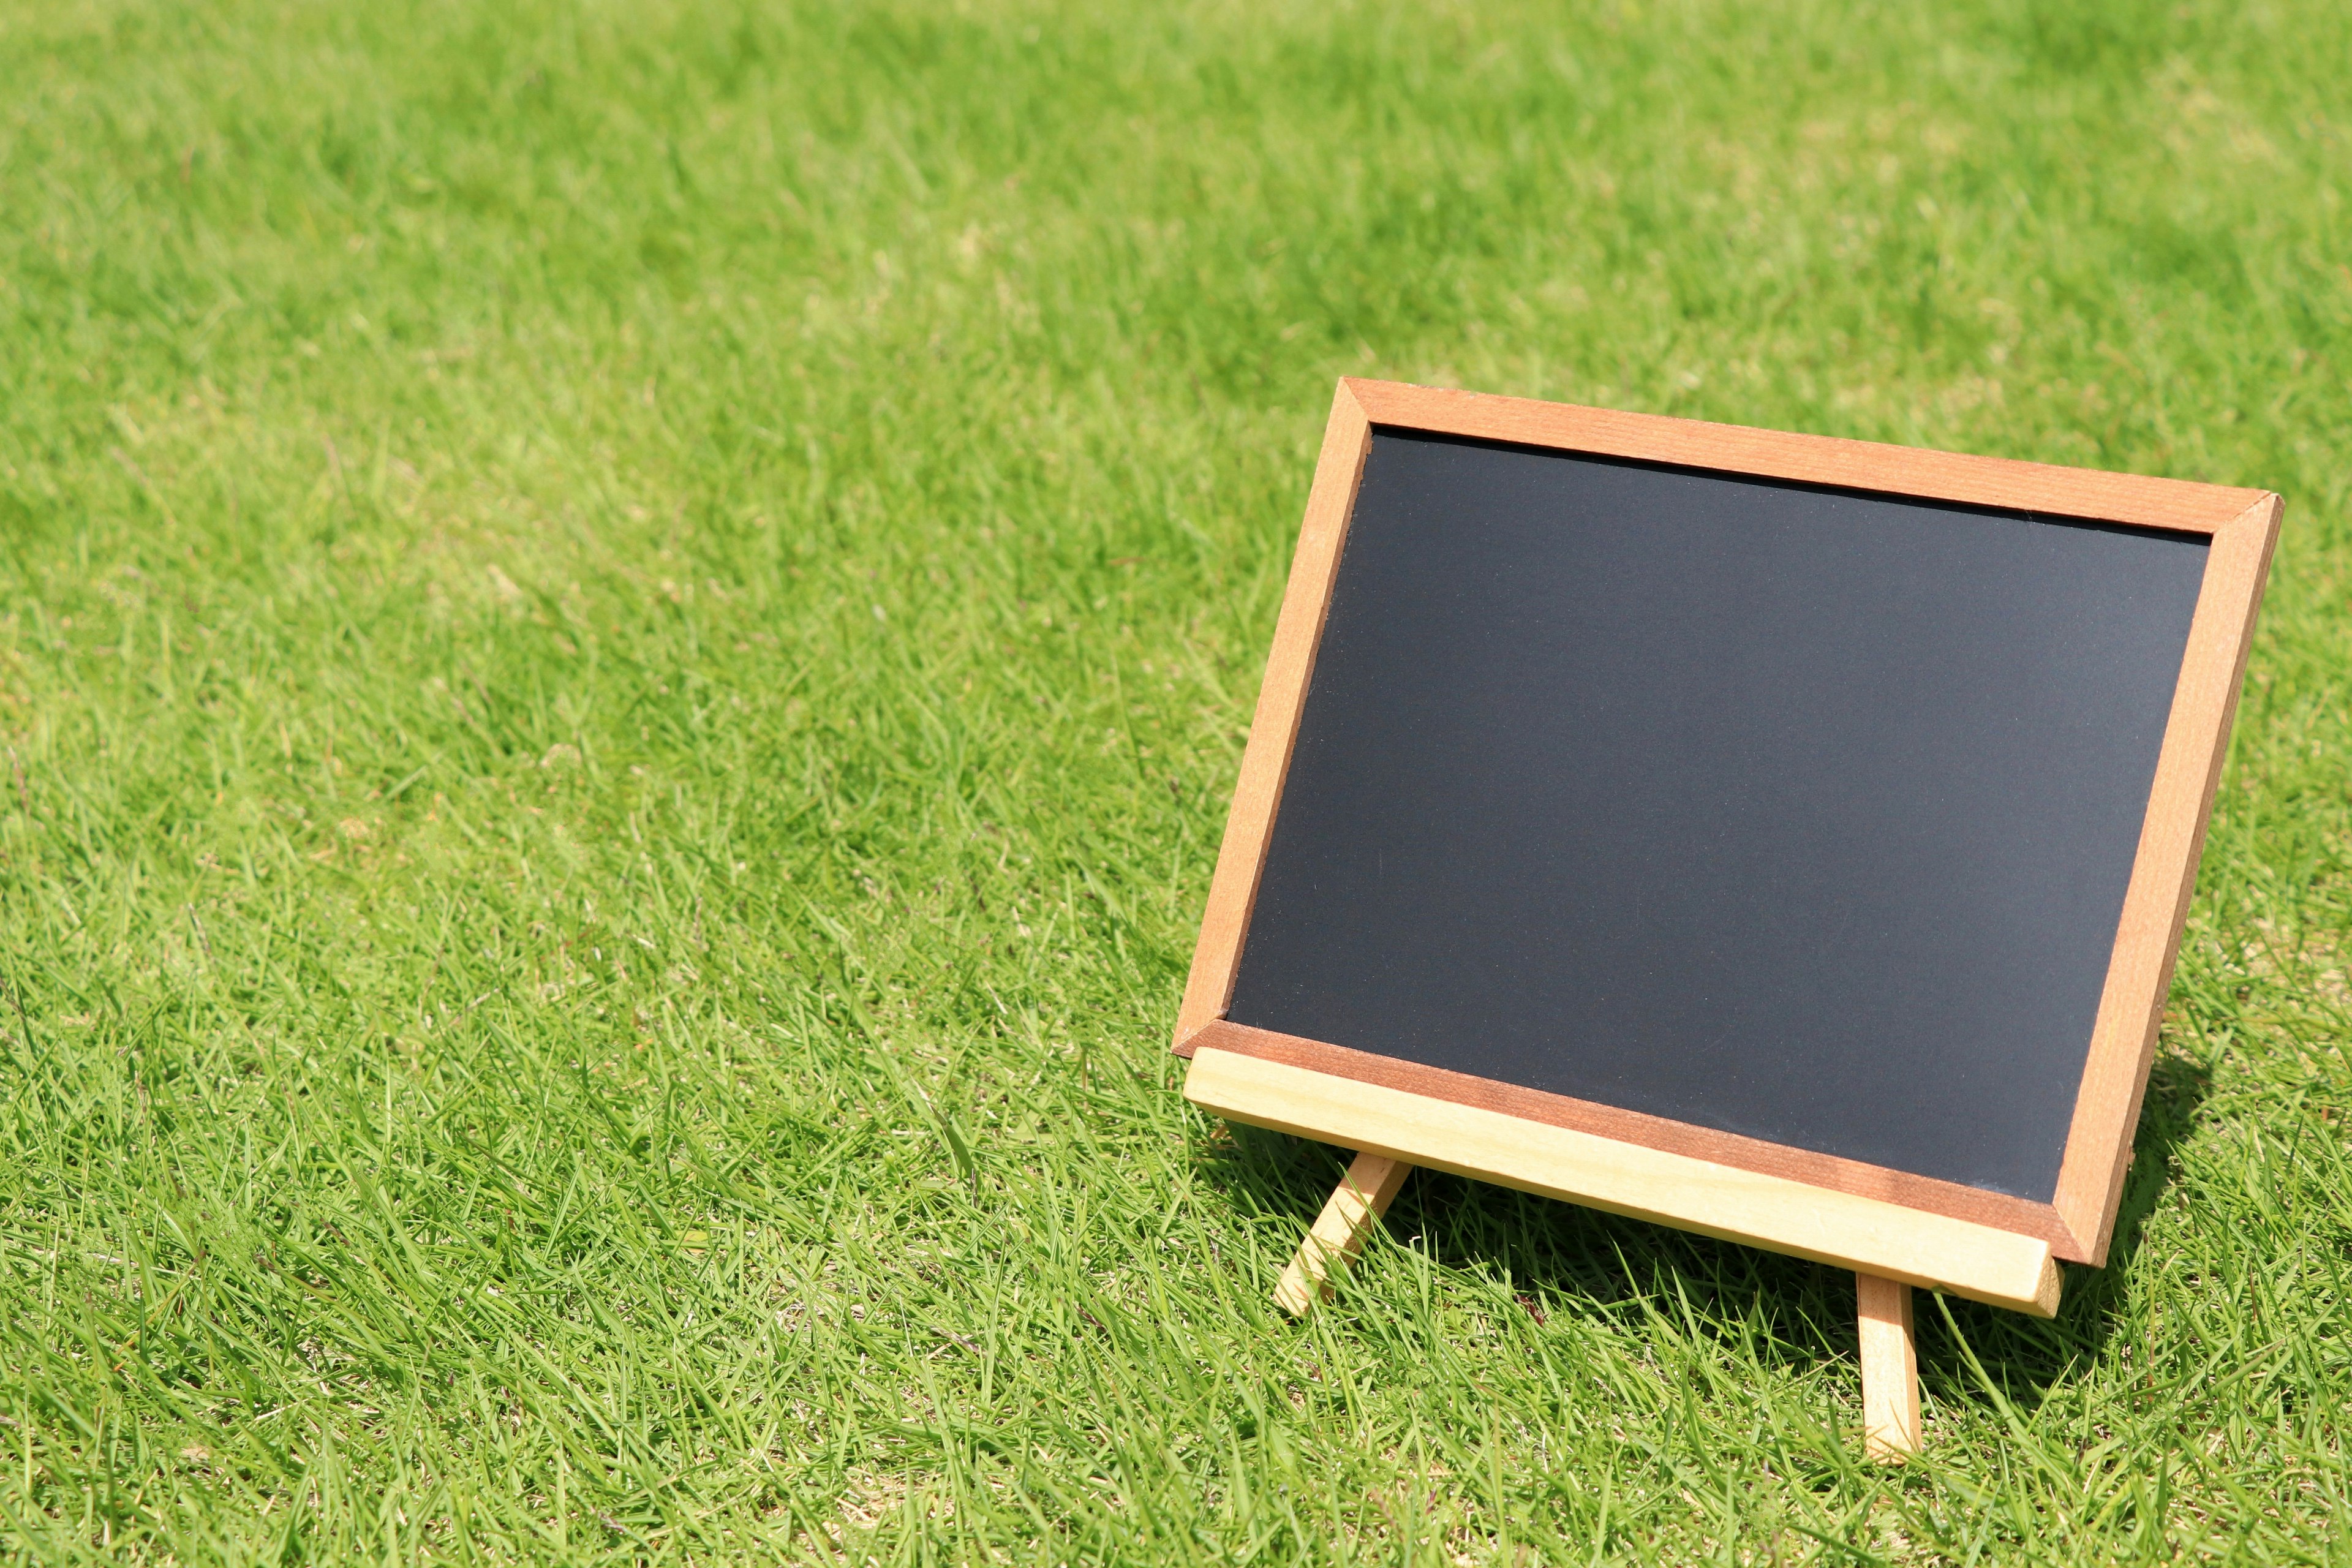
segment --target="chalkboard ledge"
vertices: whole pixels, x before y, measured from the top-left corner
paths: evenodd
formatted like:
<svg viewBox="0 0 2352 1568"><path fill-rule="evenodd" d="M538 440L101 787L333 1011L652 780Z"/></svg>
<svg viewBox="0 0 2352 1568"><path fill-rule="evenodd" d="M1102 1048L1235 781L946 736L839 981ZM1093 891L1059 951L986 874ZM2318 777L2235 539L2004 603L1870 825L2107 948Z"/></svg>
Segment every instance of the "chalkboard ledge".
<svg viewBox="0 0 2352 1568"><path fill-rule="evenodd" d="M1741 1243L1756 1245L1906 1284L1940 1290L2045 1319L2055 1316L2062 1275L2049 1242L1917 1209L1469 1106L1455 1104L1199 1044L1183 1090L1191 1102L1215 1115Z"/></svg>
<svg viewBox="0 0 2352 1568"><path fill-rule="evenodd" d="M1192 1058L1203 1048L1222 1050L1435 1101L1475 1109L1737 1169L1935 1215L2045 1242L2062 1262L2090 1262L2086 1239L2074 1235L2053 1205L1583 1100L1218 1019L1186 1039L1178 1053Z"/></svg>

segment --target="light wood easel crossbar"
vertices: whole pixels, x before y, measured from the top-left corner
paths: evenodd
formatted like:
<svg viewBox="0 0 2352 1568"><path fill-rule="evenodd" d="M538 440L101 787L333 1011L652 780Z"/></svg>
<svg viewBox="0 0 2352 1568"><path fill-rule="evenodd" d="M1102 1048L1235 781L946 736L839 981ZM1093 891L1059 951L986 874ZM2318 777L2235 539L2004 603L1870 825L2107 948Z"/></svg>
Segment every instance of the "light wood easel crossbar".
<svg viewBox="0 0 2352 1568"><path fill-rule="evenodd" d="M1963 1296L2043 1318L2055 1315L2061 1273L2046 1241L1805 1184L1219 1050L1204 1048L1195 1053L1183 1092L1193 1103L1219 1116L1429 1167Z"/></svg>

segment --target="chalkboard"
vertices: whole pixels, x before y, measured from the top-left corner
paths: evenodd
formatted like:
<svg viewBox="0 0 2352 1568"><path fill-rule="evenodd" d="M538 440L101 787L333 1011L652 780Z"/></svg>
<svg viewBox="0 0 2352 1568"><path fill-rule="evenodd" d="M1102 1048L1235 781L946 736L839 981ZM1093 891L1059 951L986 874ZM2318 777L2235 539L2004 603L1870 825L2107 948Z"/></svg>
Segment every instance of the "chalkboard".
<svg viewBox="0 0 2352 1568"><path fill-rule="evenodd" d="M1391 430L1374 433L1227 1015L1229 1020L2041 1201L2051 1201L2210 543L2206 536L2050 521Z"/></svg>
<svg viewBox="0 0 2352 1568"><path fill-rule="evenodd" d="M2055 1300L2049 1258L2102 1258L2280 507L2270 494L1349 381L1336 404L1176 1035L1194 1100L1222 1113L1841 1261L1892 1277L1970 1289L1962 1252L1993 1231L2042 1247L2034 1289L1979 1280L1974 1293L2014 1305ZM1843 1242L1878 1225L1882 1208L1932 1238ZM1646 1186L1611 1187L1612 1150ZM1948 1253L1906 1268L1903 1247Z"/></svg>

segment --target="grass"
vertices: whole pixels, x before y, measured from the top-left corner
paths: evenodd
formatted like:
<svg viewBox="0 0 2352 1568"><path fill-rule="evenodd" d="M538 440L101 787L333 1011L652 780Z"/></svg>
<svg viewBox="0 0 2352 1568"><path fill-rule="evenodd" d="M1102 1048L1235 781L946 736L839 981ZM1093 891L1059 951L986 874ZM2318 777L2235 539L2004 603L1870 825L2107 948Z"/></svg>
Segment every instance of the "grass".
<svg viewBox="0 0 2352 1568"><path fill-rule="evenodd" d="M2352 15L2336 4L1613 5L877 5L6 0L0 16L0 1552L30 1562L2352 1563L2347 1458L2352 749ZM1340 1156L1190 1114L1164 1047L1333 376L1349 372L2280 489L2290 508L2110 1269L2073 1273L2056 1321L1923 1303L1929 1457L1899 1474L1861 1467L1850 1280L1825 1269L1423 1174L1334 1310L1294 1328L1266 1292Z"/></svg>

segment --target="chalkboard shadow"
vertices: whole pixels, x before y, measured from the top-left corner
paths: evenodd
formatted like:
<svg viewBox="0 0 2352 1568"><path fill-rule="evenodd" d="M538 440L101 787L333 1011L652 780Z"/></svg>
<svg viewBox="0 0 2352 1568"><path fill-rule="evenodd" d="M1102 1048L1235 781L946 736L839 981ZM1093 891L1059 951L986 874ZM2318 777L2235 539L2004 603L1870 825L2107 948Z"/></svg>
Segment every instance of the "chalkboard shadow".
<svg viewBox="0 0 2352 1568"><path fill-rule="evenodd" d="M1634 1332L1653 1312L1671 1316L1685 1332L1716 1340L1764 1368L1798 1373L1858 1356L1852 1275L1844 1270L1426 1170L1416 1172L1390 1212L1387 1230L1394 1241L1421 1248L1442 1268L1485 1274L1504 1284L1522 1309L1542 1321L1559 1314L1616 1321ZM2129 1307L2131 1263L2147 1221L2170 1183L2176 1147L2191 1133L2210 1088L2210 1069L2186 1058L2162 1056L2152 1072L2106 1268L2068 1267L2060 1314L2047 1321L1948 1296L1949 1318L1923 1294L1916 1310L1921 1384L1930 1399L1967 1405L1985 1397L1969 1355L2014 1407L2029 1414L2081 1364L2096 1357ZM1245 1211L1291 1220L1302 1235L1347 1166L1343 1151L1234 1123L1212 1176Z"/></svg>
<svg viewBox="0 0 2352 1568"><path fill-rule="evenodd" d="M1990 1378L2021 1411L2030 1411L2082 1363L2099 1356L2114 1330L2129 1314L2133 1279L2130 1263L2140 1247L2147 1221L2172 1183L2178 1149L2195 1131L2200 1110L2210 1092L2211 1070L2200 1062L2179 1056L2159 1056L2151 1071L2106 1267L2097 1270L2073 1265L2066 1268L2063 1297L2057 1318L2045 1321L1953 1298L1945 1299L1951 1322L1925 1300L1917 1315L1922 1383L1938 1397L1958 1400L1982 1398L1981 1386L1950 1331L1956 1327Z"/></svg>

